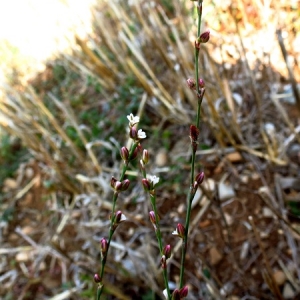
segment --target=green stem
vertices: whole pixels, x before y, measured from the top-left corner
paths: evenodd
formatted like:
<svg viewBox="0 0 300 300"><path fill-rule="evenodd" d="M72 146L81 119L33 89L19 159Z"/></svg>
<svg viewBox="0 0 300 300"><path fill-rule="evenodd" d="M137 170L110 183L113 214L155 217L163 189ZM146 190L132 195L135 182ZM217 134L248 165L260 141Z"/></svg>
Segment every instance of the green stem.
<svg viewBox="0 0 300 300"><path fill-rule="evenodd" d="M113 205L111 215L110 225L108 241L107 242L107 251L104 256L101 260L101 267L100 278L103 278L105 266L106 265L107 255L113 235L115 230L114 226L115 220L115 215L116 205L119 193L115 191L113 197ZM125 174L128 168L129 163L139 142L134 142L136 143L133 143L129 152L129 156L128 160L123 166L120 177L119 181L123 182L125 175ZM97 296L97 300L101 300L100 299L103 289L103 283L102 283L98 285Z"/></svg>
<svg viewBox="0 0 300 300"><path fill-rule="evenodd" d="M160 254L162 257L163 253L163 248L161 232L159 224L159 217L156 204L156 195L150 192L150 197L152 208L154 212L155 216L156 226L155 232L157 239L159 247ZM171 295L168 282L168 276L167 271L164 267L163 272L164 283L167 291L168 299L169 300L171 300Z"/></svg>
<svg viewBox="0 0 300 300"><path fill-rule="evenodd" d="M183 283L185 268L185 264L187 248L187 243L188 239L189 229L191 213L191 205L195 194L195 190L193 188L195 173L195 165L196 151L192 151L191 167L190 178L190 187L187 199L187 209L185 227L185 234L182 243L181 256L180 277L179 288L183 288ZM196 124L197 128L201 127L200 126L201 114L201 106L204 94L204 89L199 90L199 55L200 49L197 47L195 47L195 67L196 87L198 102ZM198 19L197 34L197 38L200 37L201 22L202 16L202 0L198 0L197 5Z"/></svg>

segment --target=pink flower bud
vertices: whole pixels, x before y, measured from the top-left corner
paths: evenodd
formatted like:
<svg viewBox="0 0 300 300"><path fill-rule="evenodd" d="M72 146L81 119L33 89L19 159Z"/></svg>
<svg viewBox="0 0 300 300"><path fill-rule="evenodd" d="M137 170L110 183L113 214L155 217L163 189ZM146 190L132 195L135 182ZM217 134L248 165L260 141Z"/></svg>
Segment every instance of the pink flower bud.
<svg viewBox="0 0 300 300"><path fill-rule="evenodd" d="M117 179L113 177L112 176L110 183L111 187L114 189L115 189L115 185L117 181Z"/></svg>
<svg viewBox="0 0 300 300"><path fill-rule="evenodd" d="M145 191L147 191L147 192L151 190L151 184L148 179L143 178L142 181L143 186Z"/></svg>
<svg viewBox="0 0 300 300"><path fill-rule="evenodd" d="M184 226L180 223L178 223L178 224L175 231L172 234L179 237L183 239L185 235L185 230Z"/></svg>
<svg viewBox="0 0 300 300"><path fill-rule="evenodd" d="M200 43L207 43L209 41L210 37L210 31L208 30L204 32L200 35Z"/></svg>
<svg viewBox="0 0 300 300"><path fill-rule="evenodd" d="M196 88L196 81L194 79L190 78L188 78L186 82L187 82L188 87L192 90L195 90Z"/></svg>
<svg viewBox="0 0 300 300"><path fill-rule="evenodd" d="M122 212L123 211L117 211L115 214L115 222L117 225L124 221L126 221L127 218L126 217Z"/></svg>
<svg viewBox="0 0 300 300"><path fill-rule="evenodd" d="M188 286L186 286L182 287L179 291L180 297L180 299L187 297L188 293Z"/></svg>
<svg viewBox="0 0 300 300"><path fill-rule="evenodd" d="M200 77L198 81L199 87L200 88L204 88L205 87L205 83L203 79L201 78Z"/></svg>
<svg viewBox="0 0 300 300"><path fill-rule="evenodd" d="M128 162L129 156L129 151L126 147L122 147L120 151L121 156L123 160L125 163Z"/></svg>
<svg viewBox="0 0 300 300"><path fill-rule="evenodd" d="M138 140L138 132L135 127L131 127L130 130L129 134L131 139L136 140Z"/></svg>
<svg viewBox="0 0 300 300"><path fill-rule="evenodd" d="M166 245L163 250L163 254L165 255L166 259L170 258L171 254L171 246L170 245Z"/></svg>
<svg viewBox="0 0 300 300"><path fill-rule="evenodd" d="M97 273L93 275L95 276L92 278L94 278L94 282L97 283L101 283L101 280L102 282L100 275L99 277L99 273L98 275Z"/></svg>
<svg viewBox="0 0 300 300"><path fill-rule="evenodd" d="M203 171L198 174L197 175L195 179L198 185L200 185L203 181L205 176Z"/></svg>
<svg viewBox="0 0 300 300"><path fill-rule="evenodd" d="M121 184L122 184L122 188L121 189L122 191L126 191L128 188L130 184L130 180L126 179L124 180L123 180Z"/></svg>
<svg viewBox="0 0 300 300"><path fill-rule="evenodd" d="M167 265L166 262L166 258L164 254L161 258L161 265L162 269L166 269Z"/></svg>
<svg viewBox="0 0 300 300"><path fill-rule="evenodd" d="M122 183L120 181L116 181L114 187L115 191L118 192L122 191Z"/></svg>
<svg viewBox="0 0 300 300"><path fill-rule="evenodd" d="M100 241L100 249L103 256L105 256L106 252L107 254L108 247L108 243L106 239L104 238L103 237Z"/></svg>
<svg viewBox="0 0 300 300"><path fill-rule="evenodd" d="M154 211L150 211L149 213L149 217L152 224L156 224L156 219Z"/></svg>
<svg viewBox="0 0 300 300"><path fill-rule="evenodd" d="M170 299L175 300L180 300L181 298L180 297L180 293L178 289L175 289L172 294L172 298Z"/></svg>

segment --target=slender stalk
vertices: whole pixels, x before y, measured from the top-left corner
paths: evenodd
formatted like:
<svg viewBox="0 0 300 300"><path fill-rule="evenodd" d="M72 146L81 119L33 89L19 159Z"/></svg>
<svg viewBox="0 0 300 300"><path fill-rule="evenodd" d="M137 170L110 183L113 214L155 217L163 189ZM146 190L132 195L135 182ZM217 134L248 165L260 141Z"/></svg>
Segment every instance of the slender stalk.
<svg viewBox="0 0 300 300"><path fill-rule="evenodd" d="M197 149L193 148L191 162L190 183L190 187L187 199L187 208L185 226L185 234L182 241L181 262L180 273L180 277L179 288L183 288L183 283L185 268L185 263L186 257L189 228L191 213L191 207L192 201L196 192L193 186L195 179L195 166L196 150ZM199 86L199 63L200 43L199 38L200 40L200 34L202 14L202 0L198 0L197 5L198 20L197 33L197 40L195 43L195 67L196 89L198 101L197 113L196 122L196 127L198 128L200 127L201 113L201 106L205 90L204 88Z"/></svg>
<svg viewBox="0 0 300 300"><path fill-rule="evenodd" d="M161 232L159 224L159 217L156 204L156 196L150 193L150 197L153 211L154 211L156 222L156 227L155 232L157 239L161 257L163 254L163 248ZM168 278L167 269L165 268L163 268L163 273L164 283L167 291L168 299L169 300L171 300L171 295L168 282Z"/></svg>
<svg viewBox="0 0 300 300"><path fill-rule="evenodd" d="M116 229L114 225L116 216L115 215L117 199L118 199L119 192L115 191L113 195L113 204L110 223L109 235L107 243L107 250L105 254L102 258L101 261L101 266L100 277L102 280L104 273L105 267L107 259L107 255L110 245L115 229ZM135 150L139 143L140 142L136 142L131 145L131 148L129 152L129 156L128 160L124 163L120 176L120 180L118 181L122 182L124 180L125 174L128 168L129 163L131 159L133 156ZM101 300L100 299L103 289L103 284L102 282L98 285L97 294L97 300Z"/></svg>

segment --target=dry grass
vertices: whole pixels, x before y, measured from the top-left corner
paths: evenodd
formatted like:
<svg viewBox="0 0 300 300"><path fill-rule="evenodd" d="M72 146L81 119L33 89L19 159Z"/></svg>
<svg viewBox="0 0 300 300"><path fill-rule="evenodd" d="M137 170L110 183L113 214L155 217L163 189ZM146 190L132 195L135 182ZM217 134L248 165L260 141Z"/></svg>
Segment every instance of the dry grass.
<svg viewBox="0 0 300 300"><path fill-rule="evenodd" d="M17 85L3 86L0 104L0 125L12 135L18 137L29 150L32 158L20 167L14 179L4 182L1 212L12 215L1 223L2 235L0 282L3 288L0 295L20 299L93 299L95 286L91 279L99 267L99 240L107 231L111 194L109 183L110 177L118 174L120 166L118 150L126 141L125 121L113 130L126 107L136 98L135 112L150 122L144 124L150 140L144 144L151 149L152 159L156 161L151 171L162 178L159 207L165 239L171 243L174 249L173 259L170 264L171 282L178 279L179 244L170 237L171 230L184 216L189 156L187 130L195 115L195 98L186 85L185 79L193 76L193 46L194 20L189 17L192 3L176 2L169 7L158 1L149 2L137 1L127 4L115 1L101 2L94 8L94 34L84 41L77 36L72 55L63 54L57 62L49 62L47 69L27 86ZM283 299L284 289L291 288L295 298L300 290L300 270L298 258L299 229L297 223L298 180L299 168L299 133L297 105L284 103L281 98L293 98L293 91L287 81L299 81L300 72L297 64L300 54L294 45L299 44L299 7L297 3L253 1L234 1L228 5L223 1L205 2L205 26L211 29L212 39L202 51L200 73L206 83L203 122L197 168L204 166L208 182L193 209L187 279L190 285L190 299L224 299L233 296L244 299ZM161 295L162 284L153 232L147 221L148 203L140 185L127 192L120 201L119 206L130 221L118 228L109 258L106 281L108 299L145 299L150 299L150 289ZM283 60L276 33L277 28L288 34L283 42L291 61ZM80 116L84 111L91 120L91 111L99 111L100 120L95 125ZM234 189L234 195L222 200L220 189L224 184ZM133 168L128 175L134 182L139 176ZM165 155L171 165L159 162L158 155ZM124 95L119 88L125 86L128 93ZM277 277L279 272L283 279L281 284ZM99 135L90 133L100 128ZM163 142L168 154L161 150ZM292 67L293 75L287 71Z"/></svg>

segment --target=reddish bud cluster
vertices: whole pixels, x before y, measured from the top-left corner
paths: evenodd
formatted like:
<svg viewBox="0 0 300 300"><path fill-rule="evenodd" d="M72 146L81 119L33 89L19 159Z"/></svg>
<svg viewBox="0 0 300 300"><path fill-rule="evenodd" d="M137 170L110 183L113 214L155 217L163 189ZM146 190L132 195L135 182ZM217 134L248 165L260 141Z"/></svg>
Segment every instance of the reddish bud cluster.
<svg viewBox="0 0 300 300"><path fill-rule="evenodd" d="M112 177L110 184L113 189L117 192L121 192L127 190L130 184L130 181L127 179L126 179L121 182L116 179L117 178Z"/></svg>
<svg viewBox="0 0 300 300"><path fill-rule="evenodd" d="M175 289L173 293L172 294L172 298L170 299L175 300L180 300L185 298L186 296L187 298L188 292L188 288L189 287L185 286L180 289Z"/></svg>

